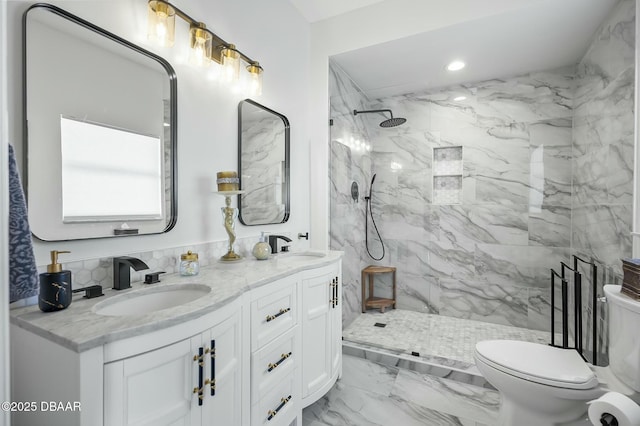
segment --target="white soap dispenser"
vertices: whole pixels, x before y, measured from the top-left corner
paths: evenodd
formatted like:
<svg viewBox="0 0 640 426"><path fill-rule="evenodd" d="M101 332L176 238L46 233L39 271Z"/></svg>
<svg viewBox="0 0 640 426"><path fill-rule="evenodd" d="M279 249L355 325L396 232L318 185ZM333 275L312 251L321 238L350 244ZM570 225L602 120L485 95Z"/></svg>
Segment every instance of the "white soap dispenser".
<svg viewBox="0 0 640 426"><path fill-rule="evenodd" d="M271 247L267 241L267 237L263 231L258 243L254 247L252 253L255 258L259 260L264 260L268 259L271 252Z"/></svg>

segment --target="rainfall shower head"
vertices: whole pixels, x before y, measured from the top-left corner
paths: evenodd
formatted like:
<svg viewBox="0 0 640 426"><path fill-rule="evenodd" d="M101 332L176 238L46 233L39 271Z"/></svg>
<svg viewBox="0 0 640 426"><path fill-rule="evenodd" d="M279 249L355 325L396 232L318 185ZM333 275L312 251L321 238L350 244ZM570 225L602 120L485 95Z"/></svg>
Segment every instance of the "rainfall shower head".
<svg viewBox="0 0 640 426"><path fill-rule="evenodd" d="M379 125L384 128L395 127L404 124L407 120L404 118L394 118L391 109L382 109L380 110L370 110L360 111L354 110L353 112L354 116L361 113L375 113L388 112L392 118L382 121Z"/></svg>
<svg viewBox="0 0 640 426"><path fill-rule="evenodd" d="M389 119L385 120L380 123L380 127L384 127L386 128L391 127L395 127L403 124L407 121L406 120L405 118L396 118L392 117Z"/></svg>

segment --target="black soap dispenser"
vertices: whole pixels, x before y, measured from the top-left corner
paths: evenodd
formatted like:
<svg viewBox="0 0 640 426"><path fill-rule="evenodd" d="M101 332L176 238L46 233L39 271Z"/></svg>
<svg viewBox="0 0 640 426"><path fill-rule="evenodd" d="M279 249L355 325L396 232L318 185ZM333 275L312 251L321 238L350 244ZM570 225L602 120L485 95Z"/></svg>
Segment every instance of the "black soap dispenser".
<svg viewBox="0 0 640 426"><path fill-rule="evenodd" d="M51 263L47 267L47 272L40 274L39 308L44 312L49 312L61 310L66 308L71 304L72 288L72 282L71 271L67 270L62 270L62 265L58 263L58 255L62 253L71 253L68 251L54 251L51 251Z"/></svg>

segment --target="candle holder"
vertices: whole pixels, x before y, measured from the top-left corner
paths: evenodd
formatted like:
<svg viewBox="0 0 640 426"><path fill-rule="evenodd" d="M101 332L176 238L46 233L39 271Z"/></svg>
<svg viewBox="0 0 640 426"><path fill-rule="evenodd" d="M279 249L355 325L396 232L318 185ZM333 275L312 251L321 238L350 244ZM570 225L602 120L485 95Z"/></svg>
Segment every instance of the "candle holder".
<svg viewBox="0 0 640 426"><path fill-rule="evenodd" d="M234 252L233 247L236 239L235 230L235 221L238 215L238 209L231 206L231 196L237 195L245 193L246 191L235 190L231 191L218 191L216 193L225 197L225 207L221 208L225 229L229 237L228 252L219 259L222 261L229 262L241 260L241 256Z"/></svg>

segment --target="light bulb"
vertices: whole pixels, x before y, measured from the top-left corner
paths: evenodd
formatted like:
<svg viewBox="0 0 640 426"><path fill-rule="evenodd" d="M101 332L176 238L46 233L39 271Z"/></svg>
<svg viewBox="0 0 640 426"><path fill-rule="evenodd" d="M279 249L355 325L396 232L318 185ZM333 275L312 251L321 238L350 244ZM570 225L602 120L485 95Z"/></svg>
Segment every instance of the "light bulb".
<svg viewBox="0 0 640 426"><path fill-rule="evenodd" d="M167 16L163 14L158 13L158 21L156 25L156 38L160 41L164 41L166 37L167 31L167 25L166 20Z"/></svg>
<svg viewBox="0 0 640 426"><path fill-rule="evenodd" d="M262 93L262 76L263 70L260 66L258 62L254 62L247 66L247 70L249 74L249 81L248 86L249 94L253 96L260 96Z"/></svg>
<svg viewBox="0 0 640 426"><path fill-rule="evenodd" d="M204 45L204 41L199 40L192 49L191 63L197 66L204 66L206 62L206 53Z"/></svg>
<svg viewBox="0 0 640 426"><path fill-rule="evenodd" d="M207 67L210 63L209 54L211 47L212 35L206 31L206 27L204 23L198 23L196 24L192 24L190 28L190 44L191 48L189 54L189 61L192 65L200 67Z"/></svg>
<svg viewBox="0 0 640 426"><path fill-rule="evenodd" d="M229 82L236 82L239 80L240 72L240 59L238 51L235 49L235 45L230 44L222 50L222 55L223 77L224 81Z"/></svg>

